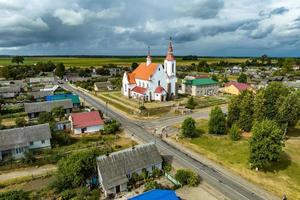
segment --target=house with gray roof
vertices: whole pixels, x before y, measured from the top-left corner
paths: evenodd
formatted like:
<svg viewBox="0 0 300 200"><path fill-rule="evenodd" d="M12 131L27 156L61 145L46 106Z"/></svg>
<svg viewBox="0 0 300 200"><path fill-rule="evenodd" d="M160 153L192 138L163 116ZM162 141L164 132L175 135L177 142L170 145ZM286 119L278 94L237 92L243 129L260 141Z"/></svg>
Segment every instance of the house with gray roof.
<svg viewBox="0 0 300 200"><path fill-rule="evenodd" d="M13 98L18 95L21 91L21 85L17 85L16 84L8 86L0 87L0 98Z"/></svg>
<svg viewBox="0 0 300 200"><path fill-rule="evenodd" d="M58 107L63 107L63 108L67 114L71 112L73 107L73 104L71 99L64 99L66 100L48 101L40 102L28 103L24 103L25 111L28 114L29 118L33 118L38 116L39 113L44 112L51 112L53 108Z"/></svg>
<svg viewBox="0 0 300 200"><path fill-rule="evenodd" d="M48 123L44 124L41 124L33 126L1 130L0 131L0 160L11 157L16 159L24 157L24 152L29 149L51 148L51 141L50 143L51 135L50 128Z"/></svg>
<svg viewBox="0 0 300 200"><path fill-rule="evenodd" d="M160 169L162 168L162 158L155 144L153 143L148 143L146 144L138 145L134 147L123 150L106 155L100 156L96 158L98 174L99 178L99 182L106 196L113 195L127 190L127 185L133 173L141 174L143 169L145 169L151 174L153 169L157 168Z"/></svg>

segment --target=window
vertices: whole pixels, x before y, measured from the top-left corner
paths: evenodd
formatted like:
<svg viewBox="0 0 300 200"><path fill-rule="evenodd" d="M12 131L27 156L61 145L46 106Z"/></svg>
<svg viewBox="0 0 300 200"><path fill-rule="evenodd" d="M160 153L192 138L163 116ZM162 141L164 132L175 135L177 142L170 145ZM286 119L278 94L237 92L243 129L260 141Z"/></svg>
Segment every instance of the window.
<svg viewBox="0 0 300 200"><path fill-rule="evenodd" d="M158 82L158 86L160 86L160 79Z"/></svg>
<svg viewBox="0 0 300 200"><path fill-rule="evenodd" d="M127 84L125 84L124 87L125 92L127 92Z"/></svg>
<svg viewBox="0 0 300 200"><path fill-rule="evenodd" d="M172 63L172 73L174 73L174 63Z"/></svg>
<svg viewBox="0 0 300 200"><path fill-rule="evenodd" d="M157 69L160 71L160 68Z"/></svg>
<svg viewBox="0 0 300 200"><path fill-rule="evenodd" d="M30 141L30 142L31 147L34 143L33 141Z"/></svg>
<svg viewBox="0 0 300 200"><path fill-rule="evenodd" d="M41 143L44 144L45 144L45 140L41 140Z"/></svg>
<svg viewBox="0 0 300 200"><path fill-rule="evenodd" d="M18 151L18 147L16 150L17 155L19 152Z"/></svg>

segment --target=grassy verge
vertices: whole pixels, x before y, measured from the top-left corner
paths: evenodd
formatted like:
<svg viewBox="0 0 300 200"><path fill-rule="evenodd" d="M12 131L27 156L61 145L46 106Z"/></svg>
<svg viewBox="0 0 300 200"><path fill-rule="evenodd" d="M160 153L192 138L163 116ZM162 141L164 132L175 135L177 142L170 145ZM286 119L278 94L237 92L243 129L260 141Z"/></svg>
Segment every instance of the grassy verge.
<svg viewBox="0 0 300 200"><path fill-rule="evenodd" d="M300 158L299 154L300 148L300 140L287 140L284 149L284 151L278 163L268 172L257 172L249 168L248 160L249 156L249 146L247 138L236 142L231 141L225 136L213 136L207 134L207 120L200 120L196 122L198 128L202 134L199 137L191 139L180 139L179 142L186 147L207 157L210 159L215 161L245 178L280 196L285 193L289 199L299 199L300 195Z"/></svg>

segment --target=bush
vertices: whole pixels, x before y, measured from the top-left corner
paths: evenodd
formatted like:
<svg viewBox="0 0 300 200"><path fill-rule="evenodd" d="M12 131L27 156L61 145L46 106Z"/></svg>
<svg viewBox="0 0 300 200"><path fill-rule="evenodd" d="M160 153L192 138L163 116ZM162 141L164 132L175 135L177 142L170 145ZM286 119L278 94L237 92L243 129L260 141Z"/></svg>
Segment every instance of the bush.
<svg viewBox="0 0 300 200"><path fill-rule="evenodd" d="M156 168L155 167L152 171L152 177L156 178L161 176L162 175L162 171L160 169Z"/></svg>
<svg viewBox="0 0 300 200"><path fill-rule="evenodd" d="M67 200L72 199L75 195L76 197L76 193L71 189L66 189L68 190L65 190L60 193L60 198L61 196L62 200Z"/></svg>
<svg viewBox="0 0 300 200"><path fill-rule="evenodd" d="M163 163L163 171L167 173L171 171L172 169L172 165L168 163L164 162Z"/></svg>
<svg viewBox="0 0 300 200"><path fill-rule="evenodd" d="M196 186L200 183L200 179L198 175L194 172L190 170L180 169L178 170L177 171L175 175L175 179L182 185Z"/></svg>
<svg viewBox="0 0 300 200"><path fill-rule="evenodd" d="M161 184L155 181L151 181L146 183L145 182L145 187L144 192L155 189L159 189L163 188Z"/></svg>
<svg viewBox="0 0 300 200"><path fill-rule="evenodd" d="M238 126L235 124L233 124L229 132L229 135L231 140L236 141L240 139L241 137L241 133Z"/></svg>
<svg viewBox="0 0 300 200"><path fill-rule="evenodd" d="M186 118L182 124L181 132L184 137L189 137L191 138L197 136L196 123L194 119L190 117L189 117L187 118Z"/></svg>
<svg viewBox="0 0 300 200"><path fill-rule="evenodd" d="M191 96L188 100L186 106L185 107L189 109L193 109L197 106L197 102L195 102L193 96Z"/></svg>
<svg viewBox="0 0 300 200"><path fill-rule="evenodd" d="M72 140L69 134L65 132L61 131L57 131L59 132L53 132L52 135L52 145L56 146L57 145L68 145L72 144Z"/></svg>
<svg viewBox="0 0 300 200"><path fill-rule="evenodd" d="M19 127L24 127L26 125L26 121L23 117L19 117L15 119L16 126Z"/></svg>
<svg viewBox="0 0 300 200"><path fill-rule="evenodd" d="M5 192L0 194L0 200L29 200L29 196L28 193L27 193L22 190L10 190L12 191Z"/></svg>
<svg viewBox="0 0 300 200"><path fill-rule="evenodd" d="M221 109L220 107L216 106L211 110L209 122L209 131L207 131L211 134L225 134L226 130L226 120L224 114Z"/></svg>
<svg viewBox="0 0 300 200"><path fill-rule="evenodd" d="M25 163L33 163L37 160L36 159L32 151L31 150L27 150L24 154L24 158L23 156L22 161Z"/></svg>
<svg viewBox="0 0 300 200"><path fill-rule="evenodd" d="M101 131L105 134L115 134L118 130L119 132L120 126L120 124L115 120L113 120L113 121L105 125L103 131Z"/></svg>

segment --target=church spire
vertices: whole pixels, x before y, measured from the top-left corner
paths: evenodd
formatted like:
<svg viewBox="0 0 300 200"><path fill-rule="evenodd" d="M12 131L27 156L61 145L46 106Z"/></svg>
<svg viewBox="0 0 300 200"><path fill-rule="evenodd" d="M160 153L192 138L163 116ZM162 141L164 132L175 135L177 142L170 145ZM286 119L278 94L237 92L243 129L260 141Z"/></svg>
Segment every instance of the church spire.
<svg viewBox="0 0 300 200"><path fill-rule="evenodd" d="M175 60L175 58L173 54L172 40L171 36L170 38L169 45L167 54L166 59L166 60L171 61Z"/></svg>
<svg viewBox="0 0 300 200"><path fill-rule="evenodd" d="M148 67L151 63L151 59L150 50L150 46L148 46L148 54L146 60L147 65Z"/></svg>

